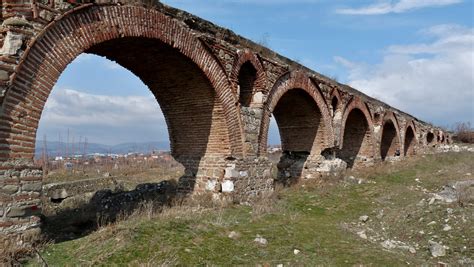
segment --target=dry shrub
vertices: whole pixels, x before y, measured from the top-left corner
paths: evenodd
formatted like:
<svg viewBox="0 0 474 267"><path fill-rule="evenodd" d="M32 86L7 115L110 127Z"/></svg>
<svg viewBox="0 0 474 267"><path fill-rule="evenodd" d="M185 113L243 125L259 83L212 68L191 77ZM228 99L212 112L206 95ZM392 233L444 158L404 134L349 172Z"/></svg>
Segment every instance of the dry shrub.
<svg viewBox="0 0 474 267"><path fill-rule="evenodd" d="M23 238L24 242L19 242L17 238L14 238L6 236L0 236L0 266L22 266L26 259L28 259L36 255L41 259L42 259L36 247L42 247L47 244L44 242L38 242L34 243L30 239L34 236L29 236L28 231ZM35 233L34 237L36 240L37 236Z"/></svg>
<svg viewBox="0 0 474 267"><path fill-rule="evenodd" d="M281 206L278 205L279 199L279 191L275 190L276 191L272 191L264 192L255 198L252 203L252 217L254 218L258 218L267 214L272 213L278 212L280 210Z"/></svg>
<svg viewBox="0 0 474 267"><path fill-rule="evenodd" d="M460 123L457 123L455 127L455 137L454 135L455 140L464 143L474 143L474 129L472 128L471 127L470 122L464 122Z"/></svg>
<svg viewBox="0 0 474 267"><path fill-rule="evenodd" d="M6 237L0 236L0 265L2 266L6 265L4 266L19 264L16 259L15 255L16 255L19 249L19 248L16 247L16 242L14 242Z"/></svg>

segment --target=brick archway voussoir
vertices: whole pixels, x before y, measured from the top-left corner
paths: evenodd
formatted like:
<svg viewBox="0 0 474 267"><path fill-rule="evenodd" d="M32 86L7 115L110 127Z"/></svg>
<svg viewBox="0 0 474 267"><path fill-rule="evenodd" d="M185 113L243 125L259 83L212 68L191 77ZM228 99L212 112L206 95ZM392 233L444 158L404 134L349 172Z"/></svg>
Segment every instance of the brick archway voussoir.
<svg viewBox="0 0 474 267"><path fill-rule="evenodd" d="M382 128L380 129L381 133L379 138L380 144L383 138L383 132L385 125L387 122L391 122L393 124L396 131L397 136L399 144L400 147L402 144L402 137L400 131L400 127L397 119L395 114L391 111L387 111L386 113L385 111L382 121Z"/></svg>
<svg viewBox="0 0 474 267"><path fill-rule="evenodd" d="M322 124L324 128L326 146L331 146L334 142L334 132L332 126L332 121L327 104L318 89L308 76L299 71L292 71L294 72L289 72L281 76L273 86L268 95L267 100L264 104L264 106L259 141L259 155L263 155L266 151L270 119L271 114L281 98L289 91L295 89L299 89L303 90L313 99L321 114L322 120Z"/></svg>
<svg viewBox="0 0 474 267"><path fill-rule="evenodd" d="M363 100L356 96L354 96L347 104L344 109L344 114L341 121L341 130L339 138L340 138L340 147L341 149L344 144L343 143L347 119L349 115L354 109L358 109L359 110L363 113L366 120L368 124L369 129L371 133L371 138L372 148L375 143L374 132L374 126L371 114Z"/></svg>
<svg viewBox="0 0 474 267"><path fill-rule="evenodd" d="M238 80L239 74L241 69L244 64L248 62L254 67L257 72L256 75L255 86L253 92L253 94L257 92L263 92L267 90L267 78L265 70L262 64L255 53L247 49L237 51L237 56L235 60L232 68L232 72L230 74L230 79L234 85L233 88L234 92L237 92Z"/></svg>
<svg viewBox="0 0 474 267"><path fill-rule="evenodd" d="M223 69L201 42L191 31L159 11L136 6L85 5L80 8L69 11L48 25L31 43L23 55L19 65L12 77L12 85L7 92L2 104L4 115L11 123L6 122L11 129L2 132L9 134L11 140L13 132L26 133L32 129L36 132L43 107L52 88L66 66L80 54L95 45L110 40L125 37L144 37L156 39L176 49L191 60L205 75L214 89L217 97L223 107L224 119L227 125L232 155L243 156L242 128L234 97L231 93L231 85ZM11 146L8 157L33 158L34 144L28 144L22 149ZM151 22L144 26L137 22L141 19Z"/></svg>

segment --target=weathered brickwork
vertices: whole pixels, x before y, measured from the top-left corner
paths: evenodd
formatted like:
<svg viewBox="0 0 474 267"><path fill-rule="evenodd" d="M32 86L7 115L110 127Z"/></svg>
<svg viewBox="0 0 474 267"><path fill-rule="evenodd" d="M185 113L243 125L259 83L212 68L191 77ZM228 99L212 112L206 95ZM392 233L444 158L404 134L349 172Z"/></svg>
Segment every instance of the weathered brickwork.
<svg viewBox="0 0 474 267"><path fill-rule="evenodd" d="M0 67L0 234L27 237L38 231L42 177L42 171L33 165L36 133L43 108L54 85L67 65L82 53L92 53L114 60L137 75L148 87L161 106L169 131L172 154L187 170L179 182L178 193L209 192L243 201L264 191L272 190L275 177L286 182L304 178L317 178L323 173L333 172L344 168L371 165L378 161L408 156L427 151L438 145L453 142L450 134L344 85L340 84L249 40L185 12L151 1L121 1L101 0L89 3L73 4L69 1L55 0L7 0L1 2ZM283 155L276 167L266 158L269 123L271 116L275 117L281 134Z"/></svg>

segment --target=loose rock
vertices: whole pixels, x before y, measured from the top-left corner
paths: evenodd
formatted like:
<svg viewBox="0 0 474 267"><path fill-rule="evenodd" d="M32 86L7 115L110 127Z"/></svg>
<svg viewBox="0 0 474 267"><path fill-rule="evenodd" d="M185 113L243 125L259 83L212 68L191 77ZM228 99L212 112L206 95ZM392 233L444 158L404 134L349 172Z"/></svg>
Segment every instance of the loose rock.
<svg viewBox="0 0 474 267"><path fill-rule="evenodd" d="M254 242L258 243L260 245L266 246L268 243L268 241L264 238L258 235L257 236L254 240Z"/></svg>
<svg viewBox="0 0 474 267"><path fill-rule="evenodd" d="M366 235L365 231L361 231L356 233L358 234L360 238L365 239L367 239L367 235Z"/></svg>
<svg viewBox="0 0 474 267"><path fill-rule="evenodd" d="M446 255L446 251L443 245L442 245L438 243L433 241L429 241L429 249L433 257L441 257Z"/></svg>
<svg viewBox="0 0 474 267"><path fill-rule="evenodd" d="M359 217L359 221L363 222L364 223L368 221L369 220L369 216L365 215Z"/></svg>
<svg viewBox="0 0 474 267"><path fill-rule="evenodd" d="M231 231L228 235L228 237L232 239L236 239L240 238L240 234L234 231Z"/></svg>
<svg viewBox="0 0 474 267"><path fill-rule="evenodd" d="M446 224L443 229L443 231L449 231L453 228L452 227Z"/></svg>

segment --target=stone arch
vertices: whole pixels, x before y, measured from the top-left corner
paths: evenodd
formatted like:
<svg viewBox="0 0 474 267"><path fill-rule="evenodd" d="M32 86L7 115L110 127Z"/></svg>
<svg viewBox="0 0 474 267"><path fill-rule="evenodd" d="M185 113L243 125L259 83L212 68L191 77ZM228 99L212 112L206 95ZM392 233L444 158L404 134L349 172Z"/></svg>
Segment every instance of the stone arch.
<svg viewBox="0 0 474 267"><path fill-rule="evenodd" d="M284 75L278 79L269 93L267 100L264 104L262 120L259 139L259 154L263 156L266 152L270 119L271 114L274 112L277 105L282 115L285 108L291 109L294 108L301 108L308 112L307 114L300 114L304 117L293 117L291 122L289 117L281 118L280 123L276 117L282 140L282 147L285 148L283 139L296 142L303 141L298 145L291 145L287 143L285 147L290 147L310 153L320 153L325 147L330 146L334 143L334 136L329 111L322 95L309 77L300 72L296 71ZM296 123L292 131L289 126L286 132L282 132L285 123ZM304 126L305 122L313 121L313 127ZM296 129L306 128L307 129L303 132L310 135L305 137L303 133ZM318 114L318 119L317 126L312 116ZM300 107L297 106L299 101L305 101L305 105ZM285 101L279 105L281 99ZM293 116L289 113L284 116ZM317 132L310 132L315 129Z"/></svg>
<svg viewBox="0 0 474 267"><path fill-rule="evenodd" d="M426 141L427 145L432 145L430 144L434 143L435 139L435 136L433 132L431 131L427 133L426 137Z"/></svg>
<svg viewBox="0 0 474 267"><path fill-rule="evenodd" d="M332 116L334 117L336 113L337 110L341 110L343 106L343 104L341 96L338 90L336 88L331 92L330 97L331 104L330 104L332 112Z"/></svg>
<svg viewBox="0 0 474 267"><path fill-rule="evenodd" d="M382 124L382 133L380 139L380 155L382 160L384 160L388 157L399 156L401 149L400 145L401 143L401 135L400 135L398 122L395 115L391 112L387 112L384 116Z"/></svg>
<svg viewBox="0 0 474 267"><path fill-rule="evenodd" d="M266 89L266 73L263 66L258 58L254 53L247 49L239 51L235 60L230 77L231 80L234 84L234 90L239 97L239 102L242 107L247 107L255 105L260 105L262 104L260 99L255 100L254 97L255 93L260 92L264 92Z"/></svg>
<svg viewBox="0 0 474 267"><path fill-rule="evenodd" d="M347 105L345 109L341 125L340 148L338 155L340 158L347 162L349 168L355 166L364 161L372 161L374 156L373 144L374 146L373 127L373 122L369 111L363 101L356 97L351 100Z"/></svg>
<svg viewBox="0 0 474 267"><path fill-rule="evenodd" d="M417 138L416 135L416 129L412 120L406 125L404 133L404 156L408 156L415 155L416 151Z"/></svg>
<svg viewBox="0 0 474 267"><path fill-rule="evenodd" d="M205 154L242 155L242 140L240 120L233 95L228 93L232 89L224 71L200 41L187 28L159 11L136 6L96 5L85 5L80 8L69 11L46 27L26 50L12 80L12 84L7 93L2 107L4 112L1 124L8 125L8 129L2 128L3 137L1 143L9 143L8 150L3 149L3 160L14 158L33 159L36 130L45 103L52 88L59 76L68 64L82 52L94 53L114 60L140 77L155 95L165 115L169 131L173 154L177 157L187 158ZM175 77L167 79L165 84L156 78L156 70L165 77L177 70L183 75L192 74L188 84L180 86L192 86L191 91L198 93L202 98L196 98L194 102L170 89L179 82ZM205 114L206 118L200 117L202 125L207 128L199 134L199 123L194 124L192 129L181 129L182 123L193 118L197 119L198 113ZM151 61L157 55L164 63L152 70L145 68L152 68ZM140 65L133 61L133 56L144 61ZM147 51L131 51L135 48L145 49ZM110 51L115 45L120 52ZM142 25L141 20L150 22ZM160 93L158 87L166 92Z"/></svg>

